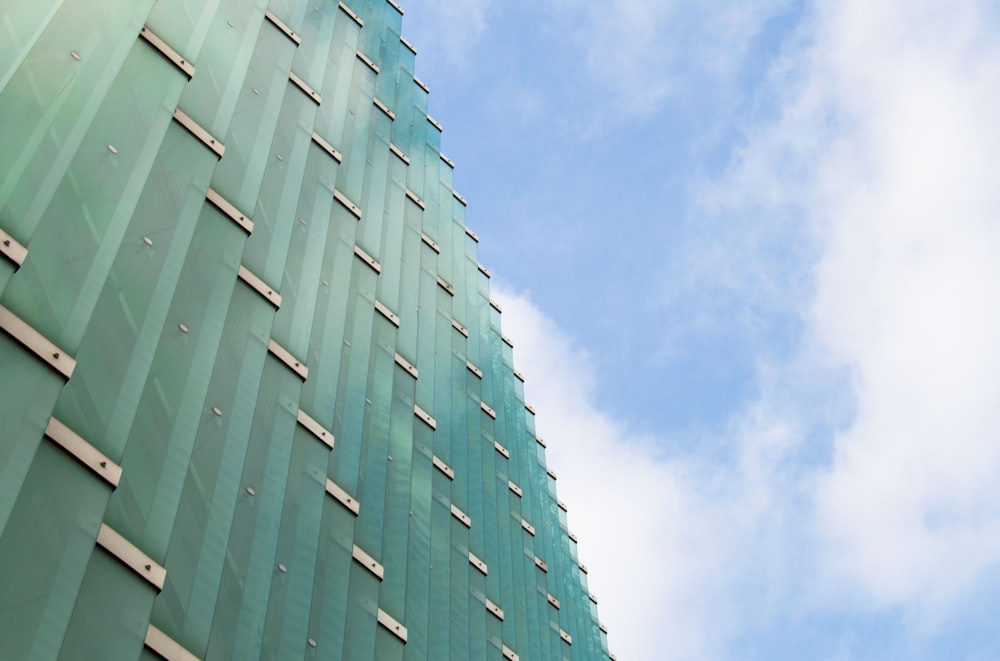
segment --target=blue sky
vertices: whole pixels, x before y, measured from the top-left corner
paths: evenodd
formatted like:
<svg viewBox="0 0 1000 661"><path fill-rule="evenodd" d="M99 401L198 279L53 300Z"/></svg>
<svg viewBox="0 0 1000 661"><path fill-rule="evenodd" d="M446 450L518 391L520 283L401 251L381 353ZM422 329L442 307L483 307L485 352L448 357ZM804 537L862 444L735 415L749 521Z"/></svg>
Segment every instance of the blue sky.
<svg viewBox="0 0 1000 661"><path fill-rule="evenodd" d="M961 0L842 0L838 2L646 0L410 0L403 33L418 48L417 73L431 88L430 111L444 126L443 151L457 163L455 186L469 200L468 223L481 236L480 261L493 271L494 296L504 303L503 322L555 468L612 648L620 659L1000 659L1000 404L1000 53L1000 10L992 3Z"/></svg>

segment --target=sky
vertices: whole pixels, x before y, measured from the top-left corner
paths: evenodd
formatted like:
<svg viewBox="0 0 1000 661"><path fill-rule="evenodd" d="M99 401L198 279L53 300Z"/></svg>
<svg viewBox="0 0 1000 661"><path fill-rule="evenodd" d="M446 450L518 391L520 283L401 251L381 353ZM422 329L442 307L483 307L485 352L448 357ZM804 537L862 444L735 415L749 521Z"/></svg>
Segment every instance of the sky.
<svg viewBox="0 0 1000 661"><path fill-rule="evenodd" d="M417 47L417 75L430 86L430 112L443 124L442 149L456 163L455 186L468 201L467 224L480 235L479 260L493 272L492 288L531 405L586 565L612 651L620 660L1000 659L1000 227L1000 4L986 0L743 0L409 0L402 34Z"/></svg>

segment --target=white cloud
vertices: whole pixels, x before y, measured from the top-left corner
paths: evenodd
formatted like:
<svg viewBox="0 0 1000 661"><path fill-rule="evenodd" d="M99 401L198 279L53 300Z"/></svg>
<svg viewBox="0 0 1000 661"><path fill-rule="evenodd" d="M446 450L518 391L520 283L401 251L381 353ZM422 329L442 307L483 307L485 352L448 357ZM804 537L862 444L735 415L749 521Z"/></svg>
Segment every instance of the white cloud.
<svg viewBox="0 0 1000 661"><path fill-rule="evenodd" d="M787 0L769 0L751 3L728 0L706 3L689 0L621 0L613 4L597 0L549 0L550 10L554 12L560 29L567 32L581 55L582 63L596 89L603 91L598 109L602 113L601 121L617 118L648 117L660 111L666 99L685 92L696 76L703 85L708 78L728 79L740 62L749 44L767 20L786 4Z"/></svg>
<svg viewBox="0 0 1000 661"><path fill-rule="evenodd" d="M751 247L762 237L725 228L725 219L737 218L772 234L791 228L816 240L818 260L796 275L807 282L808 300L789 303L804 327L801 350L785 362L759 364L760 399L730 422L726 439L712 438L686 455L669 450L677 439L641 437L599 404L595 361L523 295L501 289L505 331L515 339L517 367L526 373L528 398L538 406L537 426L550 440L550 462L560 474L559 486L610 631L611 648L623 658L691 659L732 657L731 641L812 614L904 612L918 640L961 616L963 601L1000 558L1000 225L1000 45L997 18L972 2L846 0L822 3L808 17L794 46L774 68L766 93L779 100L780 115L766 124L746 127L747 140L726 177L701 188L703 214L720 217L712 226L731 235L692 241L687 250L722 249L714 265L739 264L734 270L719 269L714 285L753 297L762 282L776 301L794 278L772 277L784 266ZM657 59L656 31L671 14L667 5L629 2L615 16L588 4L579 10L589 25L602 17L613 23L596 34L597 53L614 51L630 28L637 30L634 48ZM841 384L848 392L830 391L832 407L853 401L853 416L847 420L824 411L823 390ZM864 655L865 639L848 637L833 651L838 659ZM829 458L800 462L803 451L823 455L825 445L809 446L825 431L832 445ZM705 286L707 274L686 283L693 288ZM643 94L659 95L655 82Z"/></svg>
<svg viewBox="0 0 1000 661"><path fill-rule="evenodd" d="M859 413L854 424L837 438L837 454L830 472L817 486L818 525L828 541L832 574L852 580L864 596L883 604L937 607L968 587L1000 554L1000 412L994 397L1000 389L1000 243L1000 189L992 175L1000 170L1000 92L998 36L979 20L974 3L884 2L873 12L863 3L844 3L823 15L829 28L817 54L829 67L828 81L839 104L852 115L854 127L820 163L815 190L817 209L828 229L825 255L819 265L813 318L818 335L838 359L852 366Z"/></svg>
<svg viewBox="0 0 1000 661"><path fill-rule="evenodd" d="M774 544L782 534L789 504L775 499L775 459L788 442L791 430L765 422L763 414L741 422L741 447L735 449L735 467L718 466L697 456L668 457L661 439L642 437L602 410L595 400L594 365L587 353L536 308L528 297L498 286L492 292L504 307L504 332L515 338L515 364L526 373L526 399L537 407L536 428L548 442L548 463L558 474L559 496L568 503L570 529L579 536L581 561L589 567L589 585L599 599L599 613L609 628L610 649L623 659L708 659L725 654L721 634L738 630L746 616L739 608L738 595L752 590L763 606L784 588L776 574L784 551Z"/></svg>
<svg viewBox="0 0 1000 661"><path fill-rule="evenodd" d="M448 68L464 70L469 66L474 51L487 27L487 16L492 0L417 0L404 17L404 36L415 45L419 52L418 67L433 70Z"/></svg>

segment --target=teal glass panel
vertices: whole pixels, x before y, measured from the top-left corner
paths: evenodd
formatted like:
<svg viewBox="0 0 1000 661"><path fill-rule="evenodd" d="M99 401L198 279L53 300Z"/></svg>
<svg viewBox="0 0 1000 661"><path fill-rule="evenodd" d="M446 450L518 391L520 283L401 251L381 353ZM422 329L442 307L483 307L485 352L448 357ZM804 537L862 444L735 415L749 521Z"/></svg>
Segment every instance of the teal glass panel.
<svg viewBox="0 0 1000 661"><path fill-rule="evenodd" d="M349 107L351 100L350 90L356 66L365 67L356 57L359 31L357 24L338 8L334 8L334 16L332 41L321 87L323 102L319 109L315 127L330 143L343 152L347 151L344 141L347 129L347 122L350 118Z"/></svg>
<svg viewBox="0 0 1000 661"><path fill-rule="evenodd" d="M348 592L348 606L345 627L346 631L341 659L367 659L374 658L376 628L380 627L377 623L377 611L378 579L358 562L352 562L349 569L350 581Z"/></svg>
<svg viewBox="0 0 1000 661"><path fill-rule="evenodd" d="M406 613L406 580L409 558L408 552L410 513L410 483L413 459L413 426L415 419L413 412L413 377L401 367L396 366L393 373L393 393L389 414L389 443L388 452L392 459L388 464L387 470L381 546L381 557L385 570L385 576L380 587L379 603L388 613Z"/></svg>
<svg viewBox="0 0 1000 661"><path fill-rule="evenodd" d="M429 569L431 577L427 609L433 617L428 639L428 658L448 658L450 651L450 623L438 614L450 612L450 571L449 564L451 551L450 546L452 526L461 524L454 520L450 508L450 481L439 470L434 470L432 474L433 499L431 509L430 559Z"/></svg>
<svg viewBox="0 0 1000 661"><path fill-rule="evenodd" d="M38 450L0 541L0 645L0 659L35 659L54 658L57 654L85 573L111 487L52 442L44 441Z"/></svg>
<svg viewBox="0 0 1000 661"><path fill-rule="evenodd" d="M261 655L261 659L283 659L300 658L305 655L309 637L309 620L321 538L322 512L325 499L326 466L329 452L328 447L300 426L295 429L280 531L278 535L275 567L271 575L271 587Z"/></svg>
<svg viewBox="0 0 1000 661"><path fill-rule="evenodd" d="M368 407L367 387L372 337L372 327L375 315L373 294L375 273L358 259L352 259L354 275L350 285L350 307L345 322L349 328L344 340L344 349L337 392L333 431L338 440L331 456L331 478L350 493L358 493L360 486L360 475L363 447L365 415Z"/></svg>
<svg viewBox="0 0 1000 661"><path fill-rule="evenodd" d="M9 78L28 52L60 6L59 0L44 0L37 2L27 3L5 8L3 20L0 24L0 60L0 92L4 88Z"/></svg>
<svg viewBox="0 0 1000 661"><path fill-rule="evenodd" d="M432 473L438 472L432 465L430 446L433 432L421 423L414 427L414 451L412 457L412 476L410 484L410 520L408 540L407 584L406 588L408 640L404 653L405 659L417 659L428 658L430 627L429 608L431 579L437 577L433 573L430 549L432 503L437 503L432 498ZM442 505L435 505L433 509L443 509Z"/></svg>
<svg viewBox="0 0 1000 661"><path fill-rule="evenodd" d="M356 221L340 218L330 227L326 235L322 265L319 275L319 286L314 305L308 355L310 374L303 388L302 407L328 428L333 428L337 398L341 361L349 357L351 350L350 341L346 336L349 327L347 322L349 311L354 309L349 304L352 299L352 288L343 284L350 282L354 262L353 241L348 242L336 230L336 226L352 222L351 228ZM324 222L321 216L315 222Z"/></svg>
<svg viewBox="0 0 1000 661"><path fill-rule="evenodd" d="M394 634L388 631L385 627L379 626L375 632L375 650L373 658L377 661L401 661L404 657L404 643Z"/></svg>
<svg viewBox="0 0 1000 661"><path fill-rule="evenodd" d="M200 62L199 55L209 28L220 4L220 0L157 0L146 21L146 26L189 62L197 66Z"/></svg>
<svg viewBox="0 0 1000 661"><path fill-rule="evenodd" d="M285 99L279 113L278 121L268 155L254 213L255 230L247 241L243 263L267 283L284 284L284 270L292 234L299 225L296 214L299 203L299 190L302 184L304 168L311 150L312 123L316 106L307 96L291 83L287 83ZM285 347L293 351L301 347Z"/></svg>
<svg viewBox="0 0 1000 661"><path fill-rule="evenodd" d="M15 264L7 260L0 257L0 295L1 297L8 283L16 268Z"/></svg>
<svg viewBox="0 0 1000 661"><path fill-rule="evenodd" d="M345 624L347 620L349 583L351 567L357 564L352 560L353 536L355 521L354 515L337 501L327 496L323 503L321 535L309 622L309 635L317 644L316 648L307 647L307 658L341 658L345 637Z"/></svg>
<svg viewBox="0 0 1000 661"><path fill-rule="evenodd" d="M324 174L333 174L337 162L315 144L311 144L305 175L301 177L301 193L297 209L291 212L297 220L290 224L290 234L280 289L283 303L276 315L272 335L285 348L305 360L308 355L317 297L329 289L330 280L321 275L329 228L328 220L333 199L328 188L322 183ZM318 329L320 333L326 330L325 326Z"/></svg>
<svg viewBox="0 0 1000 661"><path fill-rule="evenodd" d="M216 156L175 121L169 126L133 215L125 229L76 356L77 368L57 404L55 415L86 438L91 438L94 446L117 460L122 457L153 355L160 340L165 317L204 202L208 178L217 161Z"/></svg>
<svg viewBox="0 0 1000 661"><path fill-rule="evenodd" d="M265 363L246 451L221 579L216 618L206 655L206 659L255 658L260 655L269 594L276 565L275 555L283 501L291 453L291 438L294 432L300 378L283 363L269 355Z"/></svg>
<svg viewBox="0 0 1000 661"><path fill-rule="evenodd" d="M370 355L368 389L365 395L365 416L363 427L360 463L362 475L358 499L366 505L359 517L355 538L356 543L378 560L382 557L381 548L384 519L387 474L389 463L395 460L389 451L389 416L392 394L392 383L395 370L393 343L395 327L379 314L374 317L374 346Z"/></svg>
<svg viewBox="0 0 1000 661"><path fill-rule="evenodd" d="M238 208L249 211L255 207L265 170L275 156L271 151L271 145L286 93L291 92L289 78L290 64L295 45L277 30L255 23L258 36L248 68L241 82L241 86L224 141L227 152L213 175L212 187ZM223 116L217 120L222 124Z"/></svg>
<svg viewBox="0 0 1000 661"><path fill-rule="evenodd" d="M0 30L21 36L0 40L0 49L10 49L0 56L7 61L0 65L0 127L0 152L5 155L0 161L0 225L23 244L27 244L94 120L131 49L153 0L112 0L95 4L87 0L64 0L57 4L44 1L38 2L5 2Z"/></svg>
<svg viewBox="0 0 1000 661"><path fill-rule="evenodd" d="M149 615L156 589L119 560L100 547L94 547L58 658L67 661L86 661L97 659L112 661L131 661L137 658L143 646Z"/></svg>
<svg viewBox="0 0 1000 661"><path fill-rule="evenodd" d="M0 383L4 394L0 398L0 534L4 531L10 513L43 435L59 392L65 382L63 376L52 369L35 355L5 333L0 332Z"/></svg>
<svg viewBox="0 0 1000 661"><path fill-rule="evenodd" d="M322 88L334 33L334 23L338 14L342 13L334 2L327 3L309 4L305 7L304 16L298 29L302 42L295 52L292 69L310 81L315 81L316 87L321 90L321 97L327 94ZM292 8L282 10L282 15L293 16ZM285 4L304 5L300 2L290 2ZM303 12L295 10L295 15ZM271 11L279 11L277 7Z"/></svg>
<svg viewBox="0 0 1000 661"><path fill-rule="evenodd" d="M268 26L263 24L267 0L216 0L212 4L217 7L195 63L195 74L182 93L178 106L214 136L226 137L244 84L244 79L251 65L259 32Z"/></svg>
<svg viewBox="0 0 1000 661"><path fill-rule="evenodd" d="M144 42L136 42L46 211L31 241L28 256L4 292L3 302L38 330L72 354L77 349L124 236L171 119L172 109L185 77Z"/></svg>
<svg viewBox="0 0 1000 661"><path fill-rule="evenodd" d="M228 542L235 512L250 496L241 485L243 466L266 355L266 343L274 309L258 294L240 282L232 290L227 309L224 304L225 322L220 333L206 328L212 339L222 339L214 358L193 365L190 378L196 381L210 376L208 387L199 397L202 404L196 418L197 432L166 557L167 576L163 591L155 603L154 623L193 653L204 659L213 628L234 627L231 619L227 622L222 606L218 621L212 622L218 601ZM198 352L204 348L199 337ZM231 629L220 634L232 636Z"/></svg>

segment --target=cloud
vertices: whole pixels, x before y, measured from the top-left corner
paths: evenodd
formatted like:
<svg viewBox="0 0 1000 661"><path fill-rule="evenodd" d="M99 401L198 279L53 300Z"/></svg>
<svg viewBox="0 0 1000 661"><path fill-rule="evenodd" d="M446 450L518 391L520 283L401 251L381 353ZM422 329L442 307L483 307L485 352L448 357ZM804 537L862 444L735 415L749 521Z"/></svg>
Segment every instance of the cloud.
<svg viewBox="0 0 1000 661"><path fill-rule="evenodd" d="M787 4L787 0L773 0L751 3L728 0L706 3L689 0L622 0L611 5L599 0L550 0L547 4L561 30L566 31L578 51L584 68L595 88L602 91L600 102L600 122L649 117L660 111L667 99L687 93L696 79L703 86L709 78L716 84L733 78L734 70L740 65L750 43L766 22Z"/></svg>
<svg viewBox="0 0 1000 661"><path fill-rule="evenodd" d="M659 299L682 325L704 291L724 292L723 301L762 300L761 316L790 315L798 322L790 350L762 355L755 366L759 396L728 420L722 435L681 440L636 432L601 406L598 361L533 305L529 295L500 288L505 330L516 341L515 360L527 377L526 392L539 411L537 426L550 439L549 461L560 474L559 486L610 631L611 646L621 657L678 659L752 657L771 633L809 634L802 621L811 617L842 618L826 639L832 658L870 658L884 641L852 620L901 616L905 650L913 651L1000 595L995 575L1000 546L1000 227L1000 45L998 16L975 2L843 0L816 4L775 61L763 91L776 114L740 126L745 139L723 176L691 185L698 196L693 220L712 230L690 235L670 277L686 271L677 265L711 264ZM647 61L667 62L676 55L656 40L675 5L628 2L616 13L587 3L572 12L593 37L591 76L621 74L619 98L656 104L670 89L669 71L638 90ZM710 305L700 310L710 317L727 313ZM960 639L956 650L976 651Z"/></svg>
<svg viewBox="0 0 1000 661"><path fill-rule="evenodd" d="M828 544L831 575L849 579L862 595L881 604L937 608L955 599L1000 557L1000 411L992 394L1000 390L1000 352L995 341L1000 325L1000 190L991 174L1000 171L1000 131L994 119L1000 111L1000 69L996 27L978 14L975 4L883 2L875 12L863 3L843 3L823 16L829 28L816 54L829 69L824 76L844 112L850 112L854 125L819 162L814 195L827 232L825 253L817 268L817 289L812 314L816 332L834 357L851 366L858 407L857 420L837 437L835 463L817 486L817 523Z"/></svg>
<svg viewBox="0 0 1000 661"><path fill-rule="evenodd" d="M492 294L504 307L504 331L515 339L515 365L526 373L526 399L537 408L536 429L548 442L548 464L557 472L559 496L568 503L570 530L578 535L581 561L589 567L589 586L599 599L599 612L609 628L610 650L625 659L684 659L723 658L722 633L739 631L746 616L738 606L753 592L763 608L784 589L776 574L785 552L778 543L789 503L774 498L780 478L774 471L774 457L788 444L791 429L769 423L761 412L739 423L740 446L733 450L734 465L722 466L697 455L671 456L663 440L639 434L598 406L594 360L525 296L501 286L493 287Z"/></svg>
<svg viewBox="0 0 1000 661"><path fill-rule="evenodd" d="M463 71L470 67L475 49L487 28L487 17L492 0L418 0L404 18L404 35L419 49L418 66L432 71L448 69Z"/></svg>

